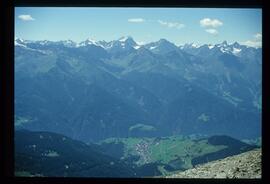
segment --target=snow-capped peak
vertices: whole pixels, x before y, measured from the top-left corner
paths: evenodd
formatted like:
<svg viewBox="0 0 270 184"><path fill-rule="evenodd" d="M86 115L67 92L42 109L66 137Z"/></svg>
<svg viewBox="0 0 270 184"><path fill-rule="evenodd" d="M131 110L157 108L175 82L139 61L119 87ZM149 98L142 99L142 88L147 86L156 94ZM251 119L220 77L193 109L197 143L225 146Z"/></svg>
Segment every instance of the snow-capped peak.
<svg viewBox="0 0 270 184"><path fill-rule="evenodd" d="M183 46L181 47L184 48L198 48L201 46L199 44L193 43L188 43Z"/></svg>
<svg viewBox="0 0 270 184"><path fill-rule="evenodd" d="M88 38L88 39L82 42L77 45L79 47L83 47L89 45L93 45L105 48L105 41L97 41L92 38Z"/></svg>
<svg viewBox="0 0 270 184"><path fill-rule="evenodd" d="M15 37L14 44L16 46L26 47L26 46L23 39L22 39Z"/></svg>
<svg viewBox="0 0 270 184"><path fill-rule="evenodd" d="M23 43L25 41L23 39L15 37L15 41L20 42L18 43Z"/></svg>
<svg viewBox="0 0 270 184"><path fill-rule="evenodd" d="M192 45L191 46L195 48L199 48L201 46L198 44L192 43Z"/></svg>
<svg viewBox="0 0 270 184"><path fill-rule="evenodd" d="M223 41L222 43L218 44L215 45L218 47L227 47L228 46L227 41Z"/></svg>
<svg viewBox="0 0 270 184"><path fill-rule="evenodd" d="M209 49L213 49L215 46L211 44L209 44L208 47Z"/></svg>
<svg viewBox="0 0 270 184"><path fill-rule="evenodd" d="M227 41L224 41L220 44L215 45L218 47L219 47L220 51L224 53L227 53L232 54L237 56L242 50L243 48L239 43L235 42L232 44L228 44Z"/></svg>
<svg viewBox="0 0 270 184"><path fill-rule="evenodd" d="M125 36L120 38L119 37L118 41L123 42L124 42L131 37Z"/></svg>
<svg viewBox="0 0 270 184"><path fill-rule="evenodd" d="M60 43L67 47L76 47L77 45L78 44L71 40L63 40L65 41L60 41Z"/></svg>
<svg viewBox="0 0 270 184"><path fill-rule="evenodd" d="M130 48L138 49L142 46L138 44L133 40L133 38L129 36L125 36L118 39L119 40L112 41L108 44L107 49L110 49L114 47L119 47L123 49Z"/></svg>
<svg viewBox="0 0 270 184"><path fill-rule="evenodd" d="M20 43L19 43L15 40L14 44L15 46L19 46L26 47L26 46Z"/></svg>
<svg viewBox="0 0 270 184"><path fill-rule="evenodd" d="M97 41L92 38L88 38L87 41L91 42L95 42Z"/></svg>
<svg viewBox="0 0 270 184"><path fill-rule="evenodd" d="M125 44L129 44L131 46L138 45L133 39L133 38L129 36L124 36L126 37L121 37L118 41L122 43L123 44L124 43Z"/></svg>
<svg viewBox="0 0 270 184"><path fill-rule="evenodd" d="M73 42L73 41L69 39L70 40L63 41L68 44L72 44L76 42Z"/></svg>
<svg viewBox="0 0 270 184"><path fill-rule="evenodd" d="M95 40L92 38L88 38L85 42L85 44L89 44L88 45L92 44L96 45L97 44L96 40Z"/></svg>
<svg viewBox="0 0 270 184"><path fill-rule="evenodd" d="M44 54L46 54L46 52L38 49L34 49L30 47L27 46L28 43L33 43L36 41L31 41L22 39L15 37L14 41L14 45L19 47L23 47L25 49L37 52Z"/></svg>
<svg viewBox="0 0 270 184"><path fill-rule="evenodd" d="M39 41L38 40L39 44L44 45L46 45L51 42L47 40L42 40L44 41Z"/></svg>
<svg viewBox="0 0 270 184"><path fill-rule="evenodd" d="M227 41L223 41L221 45L223 46L227 46L228 45Z"/></svg>
<svg viewBox="0 0 270 184"><path fill-rule="evenodd" d="M232 45L233 47L238 48L240 47L240 44L238 42L234 42Z"/></svg>

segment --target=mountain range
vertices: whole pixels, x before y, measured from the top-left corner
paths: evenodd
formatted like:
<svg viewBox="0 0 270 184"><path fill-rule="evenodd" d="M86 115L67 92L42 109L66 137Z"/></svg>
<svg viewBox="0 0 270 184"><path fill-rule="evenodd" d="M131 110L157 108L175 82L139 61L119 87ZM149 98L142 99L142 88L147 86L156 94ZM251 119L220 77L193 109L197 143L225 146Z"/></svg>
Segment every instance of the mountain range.
<svg viewBox="0 0 270 184"><path fill-rule="evenodd" d="M261 136L261 108L262 94L261 90L262 56L262 49L244 46L237 43L229 44L225 41L219 44L212 45L206 44L200 46L193 44L178 46L164 39L143 45L137 43L130 37L124 37L110 42L88 39L80 43L76 43L70 40L62 41L32 41L15 38L15 128L59 133L87 143L99 141L112 137L122 138L127 137L148 137L197 134L208 135L218 135L222 134L241 139L252 139Z"/></svg>

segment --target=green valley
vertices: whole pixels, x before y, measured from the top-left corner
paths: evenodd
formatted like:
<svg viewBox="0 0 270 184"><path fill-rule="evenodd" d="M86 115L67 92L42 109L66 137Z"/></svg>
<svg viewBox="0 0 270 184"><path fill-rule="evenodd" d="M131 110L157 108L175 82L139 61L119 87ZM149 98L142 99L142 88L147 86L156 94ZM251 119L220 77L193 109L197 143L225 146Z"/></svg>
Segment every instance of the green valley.
<svg viewBox="0 0 270 184"><path fill-rule="evenodd" d="M213 143L212 137L197 138L193 138L190 136L182 136L177 136L164 137L150 138L138 138L134 137L124 138L110 138L100 142L99 143L104 150L103 151L130 164L135 164L138 168L146 164L155 164L154 168L164 175L172 171L179 170L184 170L192 168L198 163L205 162L216 159L216 155L220 154L220 158L240 153L254 148L256 146L251 146L229 137L225 136L212 136L216 139ZM218 140L219 144L214 142Z"/></svg>

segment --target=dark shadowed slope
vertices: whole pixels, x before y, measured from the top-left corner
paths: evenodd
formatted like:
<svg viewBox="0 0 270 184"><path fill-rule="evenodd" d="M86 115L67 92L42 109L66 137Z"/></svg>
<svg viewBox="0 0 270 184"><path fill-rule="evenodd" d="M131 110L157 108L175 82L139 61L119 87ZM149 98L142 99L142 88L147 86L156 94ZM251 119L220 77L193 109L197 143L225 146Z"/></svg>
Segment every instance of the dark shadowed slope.
<svg viewBox="0 0 270 184"><path fill-rule="evenodd" d="M32 132L24 130L15 131L15 176L47 176L54 177L52 176L65 177L134 177L134 172L129 167L115 159L99 151L98 147L95 145L87 145L79 141L73 140L65 136L58 134L46 132Z"/></svg>

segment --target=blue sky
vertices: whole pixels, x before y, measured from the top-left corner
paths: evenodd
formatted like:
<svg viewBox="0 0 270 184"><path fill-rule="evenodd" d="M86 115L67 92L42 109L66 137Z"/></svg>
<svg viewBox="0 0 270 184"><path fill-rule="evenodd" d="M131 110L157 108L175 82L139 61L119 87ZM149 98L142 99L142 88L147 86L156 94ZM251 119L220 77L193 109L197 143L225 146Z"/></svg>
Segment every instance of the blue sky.
<svg viewBox="0 0 270 184"><path fill-rule="evenodd" d="M186 43L208 44L215 44L226 40L230 43L237 41L237 42L252 46L258 46L261 44L262 32L262 13L261 9L220 9L186 8L78 8L33 8L19 7L15 9L15 36L23 39L32 40L51 40L53 41L70 39L77 42L83 41L89 38L108 41L118 39L122 36L132 36L136 42L146 43L158 40L164 38L178 45Z"/></svg>

